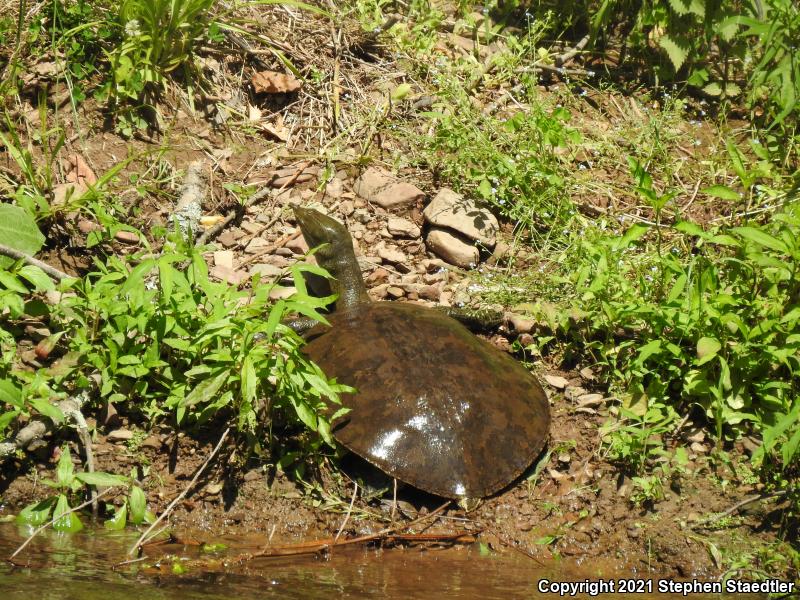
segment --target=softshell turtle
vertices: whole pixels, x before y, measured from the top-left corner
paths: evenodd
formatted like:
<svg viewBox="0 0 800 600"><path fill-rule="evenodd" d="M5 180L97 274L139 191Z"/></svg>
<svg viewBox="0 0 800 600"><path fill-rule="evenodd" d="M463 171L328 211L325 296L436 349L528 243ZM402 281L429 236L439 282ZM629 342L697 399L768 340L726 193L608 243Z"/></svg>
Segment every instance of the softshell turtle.
<svg viewBox="0 0 800 600"><path fill-rule="evenodd" d="M318 262L336 279L330 283L338 298L334 312L328 318L331 328L318 323L306 333L305 352L330 376L358 391L341 399L350 412L333 424L333 434L340 443L393 477L428 492L449 498L481 498L495 493L519 476L541 451L548 435L550 417L546 395L534 377L513 358L472 334L465 326L439 310L410 303L376 302L369 300L349 233L341 223L317 211L297 207L295 213L309 247L321 246L315 255Z"/></svg>

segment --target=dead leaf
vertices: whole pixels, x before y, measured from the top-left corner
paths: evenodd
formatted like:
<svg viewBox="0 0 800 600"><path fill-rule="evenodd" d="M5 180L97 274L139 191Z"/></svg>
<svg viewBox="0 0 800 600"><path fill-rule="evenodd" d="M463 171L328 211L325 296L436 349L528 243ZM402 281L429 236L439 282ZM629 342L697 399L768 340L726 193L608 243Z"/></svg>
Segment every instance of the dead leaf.
<svg viewBox="0 0 800 600"><path fill-rule="evenodd" d="M248 105L248 120L252 122L257 122L261 120L262 116L262 111L258 108L252 105Z"/></svg>
<svg viewBox="0 0 800 600"><path fill-rule="evenodd" d="M278 128L272 125L268 124L264 124L261 129L263 131L279 141L284 142L288 141L288 137L289 131L285 128Z"/></svg>
<svg viewBox="0 0 800 600"><path fill-rule="evenodd" d="M81 155L74 154L69 157L67 162L68 168L66 179L67 183L81 183L91 186L97 183L97 178L94 172L88 165Z"/></svg>
<svg viewBox="0 0 800 600"><path fill-rule="evenodd" d="M254 74L251 80L256 93L288 93L297 91L302 87L302 83L290 74L286 74L273 71L262 71Z"/></svg>

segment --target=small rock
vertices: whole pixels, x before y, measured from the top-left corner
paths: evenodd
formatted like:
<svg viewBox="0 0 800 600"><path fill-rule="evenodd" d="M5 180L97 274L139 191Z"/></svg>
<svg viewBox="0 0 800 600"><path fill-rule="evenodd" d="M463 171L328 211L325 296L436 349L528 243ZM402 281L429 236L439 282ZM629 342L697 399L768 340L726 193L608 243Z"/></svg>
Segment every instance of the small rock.
<svg viewBox="0 0 800 600"><path fill-rule="evenodd" d="M265 263L276 267L280 269L283 269L289 266L294 262L282 256L275 254L271 255L267 255L260 258Z"/></svg>
<svg viewBox="0 0 800 600"><path fill-rule="evenodd" d="M598 406L604 403L604 397L602 394L594 393L589 393L577 397L577 401L580 407Z"/></svg>
<svg viewBox="0 0 800 600"><path fill-rule="evenodd" d="M296 254L305 254L310 250L305 240L302 236L299 236L286 242L285 247L289 249Z"/></svg>
<svg viewBox="0 0 800 600"><path fill-rule="evenodd" d="M690 431L686 434L685 438L687 442L694 443L702 443L705 439L705 434L702 429L698 428Z"/></svg>
<svg viewBox="0 0 800 600"><path fill-rule="evenodd" d="M256 235L260 233L262 226L256 223L248 221L243 221L240 227L250 235Z"/></svg>
<svg viewBox="0 0 800 600"><path fill-rule="evenodd" d="M529 334L536 324L535 320L510 312L505 314L505 320L512 328L513 332L520 334Z"/></svg>
<svg viewBox="0 0 800 600"><path fill-rule="evenodd" d="M210 275L215 278L233 285L238 285L248 279L248 275L241 271L237 271L223 266L215 265L210 271Z"/></svg>
<svg viewBox="0 0 800 600"><path fill-rule="evenodd" d="M405 295L405 291L401 288L396 286L389 286L386 291L389 296L395 299L401 298Z"/></svg>
<svg viewBox="0 0 800 600"><path fill-rule="evenodd" d="M114 234L114 238L118 241L128 244L138 244L139 240L139 236L133 232L127 231L118 231Z"/></svg>
<svg viewBox="0 0 800 600"><path fill-rule="evenodd" d="M379 284L389 279L390 273L389 271L381 267L379 267L367 276L365 280L368 285Z"/></svg>
<svg viewBox="0 0 800 600"><path fill-rule="evenodd" d="M405 262L407 258L405 254L396 248L383 246L378 248L377 252L379 257L383 260L390 263L397 264Z"/></svg>
<svg viewBox="0 0 800 600"><path fill-rule="evenodd" d="M558 389L565 389L569 383L568 380L563 377L555 375L545 375L544 378L547 383L552 387Z"/></svg>
<svg viewBox="0 0 800 600"><path fill-rule="evenodd" d="M154 450L158 450L162 447L162 443L159 437L155 435L151 435L144 440L141 444L142 447L150 448Z"/></svg>
<svg viewBox="0 0 800 600"><path fill-rule="evenodd" d="M429 233L426 239L426 244L430 250L451 264L455 265L462 268L472 268L477 264L479 257L479 253L476 247L466 243L456 236L446 230L438 229L432 229Z"/></svg>
<svg viewBox="0 0 800 600"><path fill-rule="evenodd" d="M222 246L226 248L230 248L238 244L238 239L233 231L228 230L223 232L216 238L216 242Z"/></svg>
<svg viewBox="0 0 800 600"><path fill-rule="evenodd" d="M368 294L372 299L377 300L381 300L386 298L388 294L388 288L391 287L389 283L385 283L374 287L368 290Z"/></svg>
<svg viewBox="0 0 800 600"><path fill-rule="evenodd" d="M372 218L369 212L366 208L358 208L353 211L352 215L354 220L363 225L364 225L370 222Z"/></svg>
<svg viewBox="0 0 800 600"><path fill-rule="evenodd" d="M691 444L690 449L694 452L698 454L703 454L707 453L707 449L705 445L701 443L697 442L695 442Z"/></svg>
<svg viewBox="0 0 800 600"><path fill-rule="evenodd" d="M251 240L247 245L244 251L249 254L254 254L262 250L270 245L267 241L260 237L256 237Z"/></svg>
<svg viewBox="0 0 800 600"><path fill-rule="evenodd" d="M344 200L339 207L339 213L345 217L348 217L354 213L355 211L354 203L350 200Z"/></svg>
<svg viewBox="0 0 800 600"><path fill-rule="evenodd" d="M132 439L134 435L132 431L125 429L118 429L110 432L107 436L107 441L112 442L126 441Z"/></svg>
<svg viewBox="0 0 800 600"><path fill-rule="evenodd" d="M340 198L344 190L343 187L342 180L338 178L334 177L331 181L326 184L325 189L325 194L333 198Z"/></svg>
<svg viewBox="0 0 800 600"><path fill-rule="evenodd" d="M581 376L582 377L588 381L592 381L595 379L595 375L593 370L589 367L584 367L579 372Z"/></svg>
<svg viewBox="0 0 800 600"><path fill-rule="evenodd" d="M358 195L372 203L384 208L401 208L410 206L424 199L424 193L414 185L397 180L394 176L385 171L370 167L357 179L354 185L354 190Z"/></svg>
<svg viewBox="0 0 800 600"><path fill-rule="evenodd" d="M567 453L563 453L558 456L558 459L559 463L565 464L569 464L571 460L571 456Z"/></svg>
<svg viewBox="0 0 800 600"><path fill-rule="evenodd" d="M433 284L431 285L424 285L419 287L418 291L419 297L428 300L434 301L438 301L441 295L442 291L442 284Z"/></svg>
<svg viewBox="0 0 800 600"><path fill-rule="evenodd" d="M432 226L449 228L488 247L494 247L496 243L496 237L499 227L497 220L489 210L478 206L474 200L468 199L448 188L442 188L423 212L425 218Z"/></svg>
<svg viewBox="0 0 800 600"><path fill-rule="evenodd" d="M395 237L416 238L420 236L420 228L409 220L397 217L390 217L388 220L387 227L388 233Z"/></svg>
<svg viewBox="0 0 800 600"><path fill-rule="evenodd" d="M252 265L249 271L249 275L252 276L256 274L260 275L262 279L272 279L278 276L282 273L282 269L272 264L264 263L259 263Z"/></svg>
<svg viewBox="0 0 800 600"><path fill-rule="evenodd" d="M290 249L285 247L280 247L282 248L277 248L274 252L274 254L283 257L290 257L294 256L295 253Z"/></svg>
<svg viewBox="0 0 800 600"><path fill-rule="evenodd" d="M213 253L214 263L217 266L226 268L232 270L234 269L234 255L233 251L227 250L223 250L221 251L217 251Z"/></svg>

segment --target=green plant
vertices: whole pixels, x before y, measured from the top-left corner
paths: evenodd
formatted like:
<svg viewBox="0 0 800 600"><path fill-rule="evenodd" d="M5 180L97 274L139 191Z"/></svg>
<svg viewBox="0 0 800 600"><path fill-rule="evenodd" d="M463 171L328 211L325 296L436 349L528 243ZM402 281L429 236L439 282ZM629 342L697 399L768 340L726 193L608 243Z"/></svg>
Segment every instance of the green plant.
<svg viewBox="0 0 800 600"><path fill-rule="evenodd" d="M126 98L136 101L141 100L147 91L160 88L167 75L188 64L192 56L195 41L202 34L208 31L211 21L209 11L215 0L122 0L118 10L118 24L124 33L121 41L109 54L112 75L111 94L114 98Z"/></svg>
<svg viewBox="0 0 800 600"><path fill-rule="evenodd" d="M129 478L100 472L75 472L68 445L62 448L60 458L56 470L56 480L42 480L43 484L54 489L56 493L46 499L25 507L18 515L17 522L24 525L37 526L43 525L53 518L53 527L56 531L60 531L73 533L81 530L83 525L78 515L70 510L70 496L85 486L103 486L107 487L127 484Z"/></svg>

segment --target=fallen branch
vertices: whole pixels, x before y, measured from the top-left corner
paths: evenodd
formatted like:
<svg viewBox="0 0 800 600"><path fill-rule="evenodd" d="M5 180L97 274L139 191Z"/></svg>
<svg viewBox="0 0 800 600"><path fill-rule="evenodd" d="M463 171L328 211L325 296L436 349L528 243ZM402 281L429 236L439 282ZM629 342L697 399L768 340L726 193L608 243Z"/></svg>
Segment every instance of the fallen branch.
<svg viewBox="0 0 800 600"><path fill-rule="evenodd" d="M754 502L771 500L783 497L787 494L787 489L768 494L756 494L745 498L732 506L723 512L715 515L691 526L692 530L706 527L727 517L738 511L742 508Z"/></svg>
<svg viewBox="0 0 800 600"><path fill-rule="evenodd" d="M128 553L130 556L145 543L149 534L165 517L169 515L177 504L187 495L189 491L194 485L221 448L230 431L230 426L223 433L215 447L184 489L168 506L161 514L139 538L135 544L130 549Z"/></svg>
<svg viewBox="0 0 800 600"><path fill-rule="evenodd" d="M181 191L181 194L171 219L173 222L177 222L181 231L185 235L189 230L196 231L202 214L202 204L206 188L202 174L205 168L205 161L197 160L189 164Z"/></svg>
<svg viewBox="0 0 800 600"><path fill-rule="evenodd" d="M27 264L38 267L54 280L59 281L73 277L25 253L2 244L0 244L0 254L18 260L22 260Z"/></svg>

